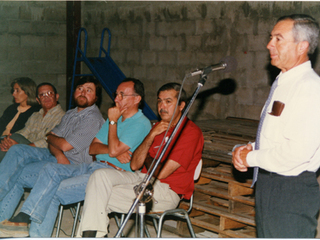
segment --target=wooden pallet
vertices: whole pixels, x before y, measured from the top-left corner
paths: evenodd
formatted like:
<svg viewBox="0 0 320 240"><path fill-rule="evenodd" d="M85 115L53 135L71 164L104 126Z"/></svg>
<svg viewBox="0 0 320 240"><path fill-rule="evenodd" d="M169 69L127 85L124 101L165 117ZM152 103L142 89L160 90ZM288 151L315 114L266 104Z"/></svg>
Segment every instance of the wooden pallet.
<svg viewBox="0 0 320 240"><path fill-rule="evenodd" d="M217 120L199 121L195 123L202 129L205 142L202 158L204 162L201 178L195 186L194 202L193 209L190 215L192 224L197 227L218 233L219 237L232 237L252 238L256 237L254 214L254 204L253 189L250 188L252 180L252 172L242 173L235 171L232 167L232 158L231 154L233 147L237 144L246 144L254 141L258 125L258 121L245 119L231 118L223 120ZM181 207L187 207L186 203L181 203Z"/></svg>
<svg viewBox="0 0 320 240"><path fill-rule="evenodd" d="M230 154L233 148L237 144L246 144L254 141L256 134L256 129L258 125L258 122L254 120L241 120L232 118L225 120L211 120L199 121L195 123L201 128L205 140L204 145L203 155L202 156L204 160L204 167L215 166L219 163L227 163L231 165L232 159Z"/></svg>
<svg viewBox="0 0 320 240"><path fill-rule="evenodd" d="M252 238L256 236L255 230L254 211L254 202L253 193L254 191L251 187L251 180L247 179L241 182L237 181L232 174L232 169L231 165L225 164L220 164L219 166L212 168L213 167L203 169L200 180L195 186L195 190L193 210L191 214L191 221L193 225L219 234L219 237L235 237Z"/></svg>

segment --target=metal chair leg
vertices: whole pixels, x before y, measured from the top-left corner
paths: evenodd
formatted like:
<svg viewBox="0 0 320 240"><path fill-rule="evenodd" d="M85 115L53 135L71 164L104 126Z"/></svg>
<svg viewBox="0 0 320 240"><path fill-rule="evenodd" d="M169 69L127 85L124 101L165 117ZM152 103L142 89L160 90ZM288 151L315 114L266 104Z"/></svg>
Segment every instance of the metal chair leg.
<svg viewBox="0 0 320 240"><path fill-rule="evenodd" d="M77 224L77 223L79 219L79 223L81 220L79 215L81 204L80 206L81 202L78 202L76 211L74 218L74 221L72 231L71 237L73 238L74 237Z"/></svg>
<svg viewBox="0 0 320 240"><path fill-rule="evenodd" d="M63 205L61 205L60 208L59 216L57 226L56 235L56 239L57 237L58 239L60 230L62 217L63 211Z"/></svg>

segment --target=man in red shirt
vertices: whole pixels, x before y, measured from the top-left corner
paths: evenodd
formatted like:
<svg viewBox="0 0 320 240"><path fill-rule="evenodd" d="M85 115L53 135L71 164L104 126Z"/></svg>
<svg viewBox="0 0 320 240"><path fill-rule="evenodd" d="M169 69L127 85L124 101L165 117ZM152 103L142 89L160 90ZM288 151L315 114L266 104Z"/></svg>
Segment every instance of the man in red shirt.
<svg viewBox="0 0 320 240"><path fill-rule="evenodd" d="M177 83L167 83L158 90L158 110L161 120L151 130L142 143L135 151L132 157L131 164L131 168L136 172L125 172L112 169L99 169L92 174L87 185L85 201L78 235L85 237L102 237L108 234L108 227L109 221L108 214L113 211L127 213L136 197L132 188L143 181L150 166L159 149L163 138L167 141L179 119L186 104L186 94L183 89L181 95L176 111L174 111L178 98L181 85ZM156 179L153 185L155 201L152 202L152 211L164 211L170 209L176 208L182 198L189 199L193 193L194 187L193 177L195 169L201 158L204 141L201 130L190 119L185 119L185 124L176 141L171 149L162 160L155 172L154 176ZM169 130L165 137L166 130L169 126ZM169 125L172 118L171 126Z"/></svg>

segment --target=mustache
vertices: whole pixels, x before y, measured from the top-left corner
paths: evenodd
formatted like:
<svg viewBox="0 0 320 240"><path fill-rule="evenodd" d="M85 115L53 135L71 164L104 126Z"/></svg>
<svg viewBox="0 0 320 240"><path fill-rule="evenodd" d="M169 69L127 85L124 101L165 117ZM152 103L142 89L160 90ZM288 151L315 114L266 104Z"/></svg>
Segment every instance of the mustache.
<svg viewBox="0 0 320 240"><path fill-rule="evenodd" d="M160 109L160 113L167 113L169 112L163 109Z"/></svg>

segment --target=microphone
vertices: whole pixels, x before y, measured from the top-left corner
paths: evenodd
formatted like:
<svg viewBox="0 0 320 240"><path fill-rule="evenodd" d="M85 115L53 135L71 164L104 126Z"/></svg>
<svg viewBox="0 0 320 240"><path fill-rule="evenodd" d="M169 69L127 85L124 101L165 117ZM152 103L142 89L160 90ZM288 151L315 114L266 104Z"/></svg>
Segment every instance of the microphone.
<svg viewBox="0 0 320 240"><path fill-rule="evenodd" d="M189 77L191 77L203 74L206 75L214 71L222 70L224 72L230 72L236 69L237 67L237 60L234 58L230 56L227 56L220 61L220 63L198 70L196 70L192 72L187 75Z"/></svg>

